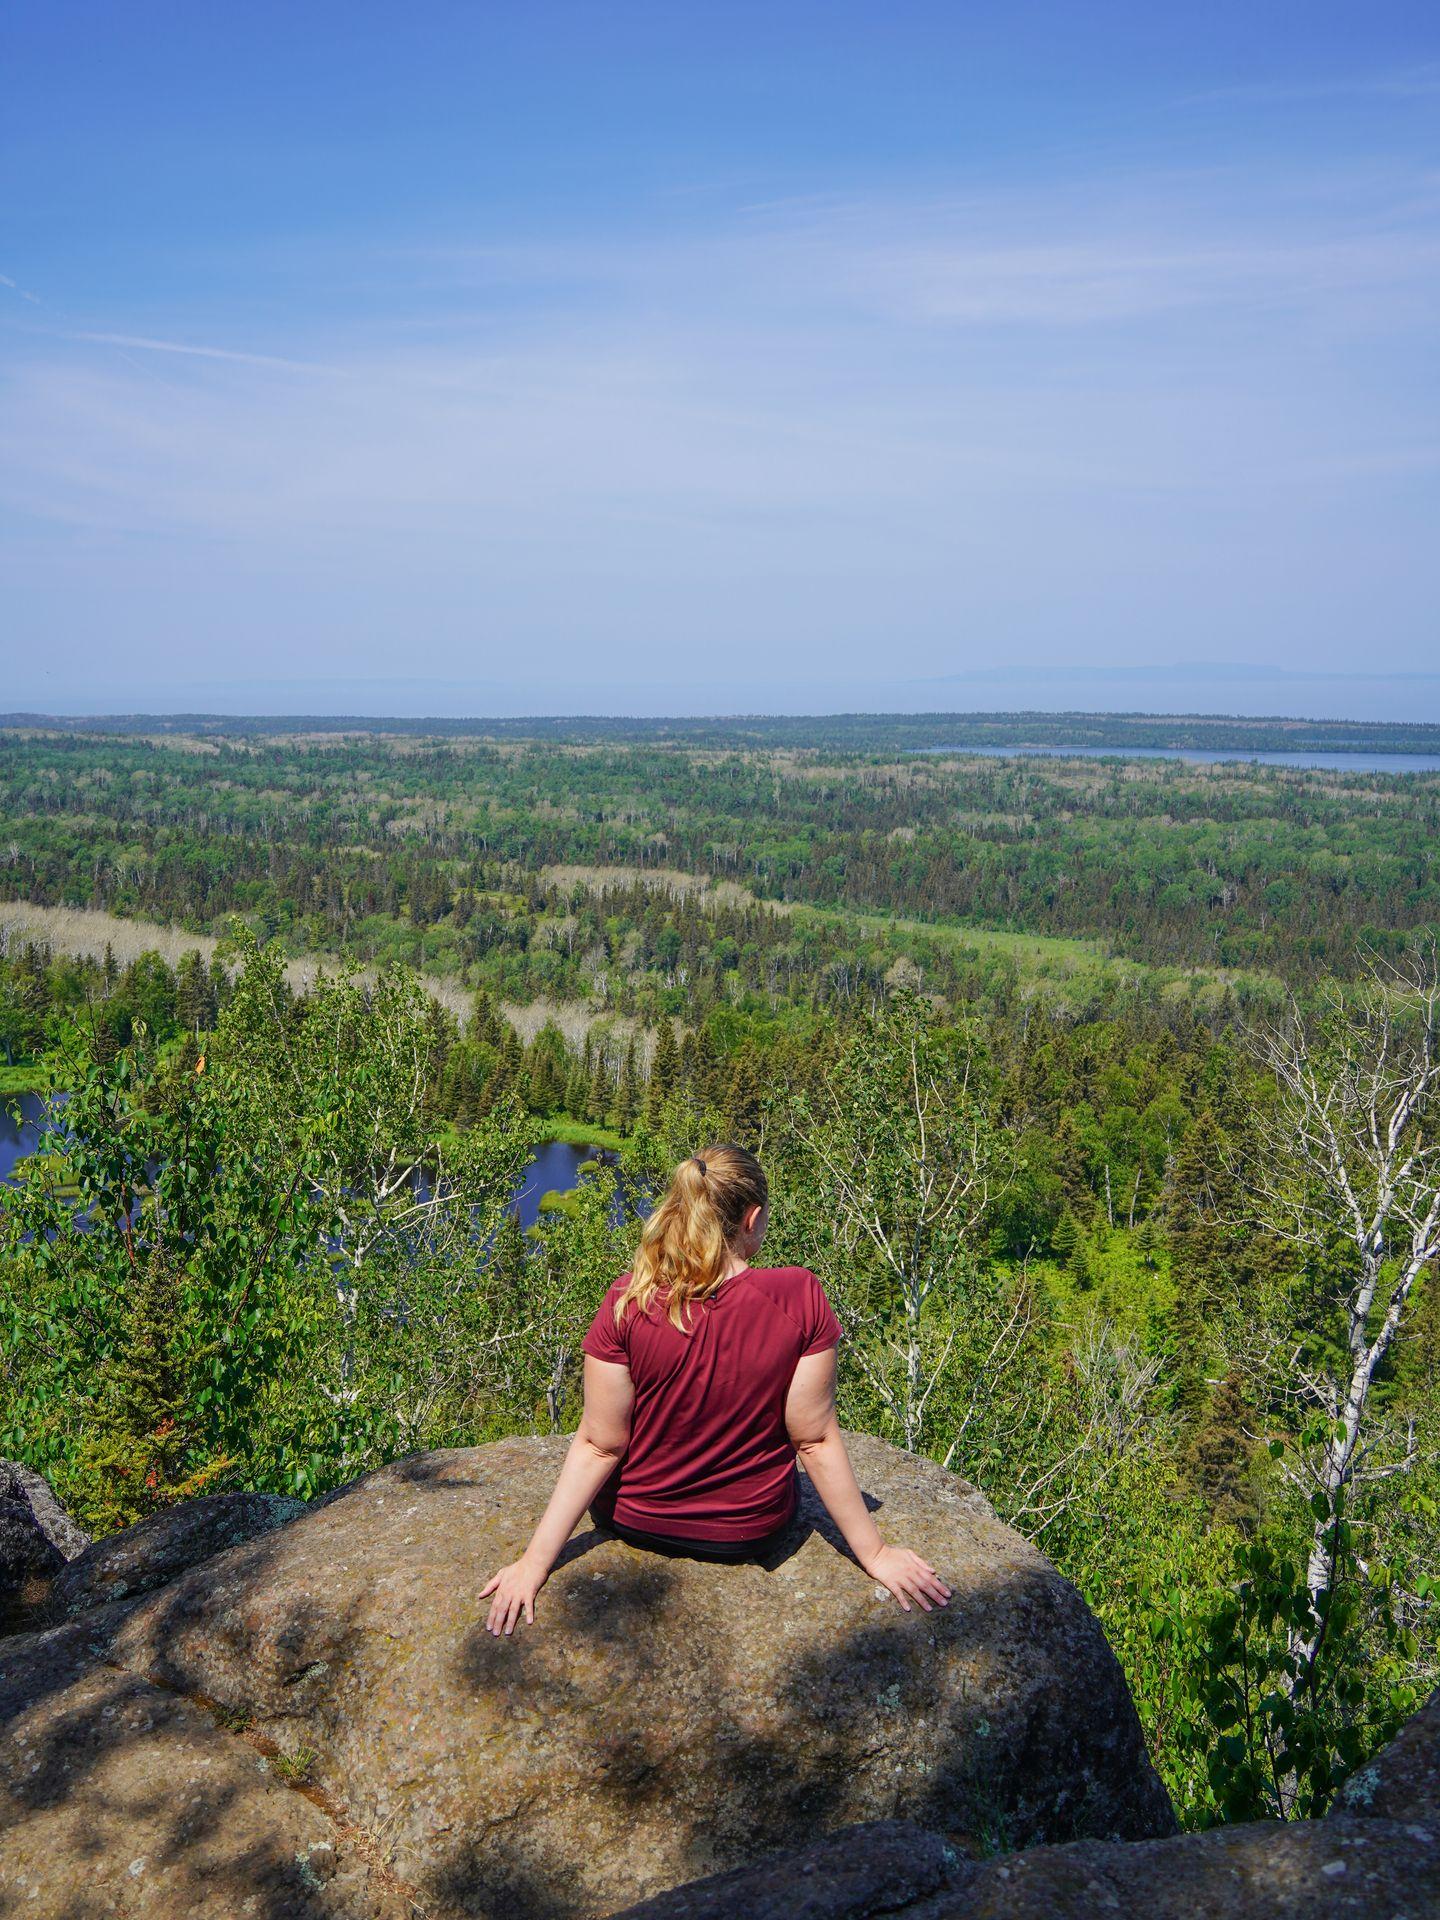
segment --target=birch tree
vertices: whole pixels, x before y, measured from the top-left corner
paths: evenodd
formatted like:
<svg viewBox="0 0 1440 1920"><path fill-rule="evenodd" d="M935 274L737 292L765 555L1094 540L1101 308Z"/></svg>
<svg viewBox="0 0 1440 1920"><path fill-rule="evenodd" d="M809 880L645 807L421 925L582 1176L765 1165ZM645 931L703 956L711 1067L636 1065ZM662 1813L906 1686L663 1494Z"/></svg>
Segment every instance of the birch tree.
<svg viewBox="0 0 1440 1920"><path fill-rule="evenodd" d="M369 981L351 967L320 976L301 1002L290 993L279 958L239 935L240 971L214 1040L250 1132L272 1163L298 1168L317 1205L339 1321L336 1377L320 1386L339 1412L355 1408L375 1390L364 1374L384 1365L389 1415L401 1440L412 1445L429 1429L436 1407L462 1400L488 1371L503 1371L504 1350L532 1332L521 1303L505 1303L484 1282L489 1250L511 1204L531 1147L533 1129L509 1096L471 1128L442 1140L432 1105L438 1077L436 1007L413 974L388 971Z"/></svg>
<svg viewBox="0 0 1440 1920"><path fill-rule="evenodd" d="M1314 1417L1290 1471L1310 1497L1312 1524L1306 1576L1312 1616L1290 1632L1297 1688L1304 1686L1316 1660L1337 1579L1344 1505L1352 1491L1411 1469L1417 1457L1413 1433L1376 1417L1376 1376L1406 1326L1421 1277L1440 1256L1440 974L1434 946L1393 967L1376 962L1356 987L1330 983L1313 1013L1291 1001L1284 1018L1251 1034L1257 1055L1272 1074L1279 1097L1272 1113L1260 1117L1259 1185L1265 1224L1304 1253L1319 1282L1314 1318L1323 1338L1299 1342L1288 1355L1291 1381Z"/></svg>
<svg viewBox="0 0 1440 1920"><path fill-rule="evenodd" d="M975 1312L976 1236L993 1194L1010 1177L1011 1149L993 1123L968 1037L956 1029L940 1027L920 996L903 990L855 1037L816 1094L795 1100L786 1117L783 1145L826 1279L833 1288L849 1340L848 1354L902 1445L914 1450L931 1439L937 1402L954 1399L959 1356L975 1361L965 1371L976 1392L1011 1356L1029 1323L1024 1311ZM954 1457L961 1431L951 1431L948 1458ZM990 1350L974 1356L977 1337Z"/></svg>

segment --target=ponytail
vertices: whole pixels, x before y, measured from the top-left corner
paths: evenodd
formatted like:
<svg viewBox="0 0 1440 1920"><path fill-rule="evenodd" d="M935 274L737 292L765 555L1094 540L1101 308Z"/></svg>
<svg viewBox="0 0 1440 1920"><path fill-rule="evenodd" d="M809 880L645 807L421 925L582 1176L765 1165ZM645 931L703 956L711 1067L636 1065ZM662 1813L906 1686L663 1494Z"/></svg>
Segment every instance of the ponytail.
<svg viewBox="0 0 1440 1920"><path fill-rule="evenodd" d="M631 1304L644 1314L658 1298L663 1298L671 1322L682 1331L688 1331L686 1313L690 1303L715 1293L724 1278L728 1252L750 1208L767 1204L769 1183L758 1161L743 1147L720 1144L685 1160L675 1169L663 1198L645 1221L628 1284L615 1303L617 1325Z"/></svg>

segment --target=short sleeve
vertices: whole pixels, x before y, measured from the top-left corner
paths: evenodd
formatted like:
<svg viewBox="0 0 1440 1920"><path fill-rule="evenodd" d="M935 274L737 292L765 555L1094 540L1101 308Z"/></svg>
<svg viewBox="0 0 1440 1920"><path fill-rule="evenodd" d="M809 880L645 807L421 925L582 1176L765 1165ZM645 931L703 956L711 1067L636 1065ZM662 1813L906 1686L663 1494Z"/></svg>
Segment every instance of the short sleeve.
<svg viewBox="0 0 1440 1920"><path fill-rule="evenodd" d="M802 1356L823 1351L837 1344L842 1336L842 1328L821 1284L814 1274L806 1270L804 1341Z"/></svg>
<svg viewBox="0 0 1440 1920"><path fill-rule="evenodd" d="M598 1360L618 1364L628 1364L628 1356L615 1315L615 1302L629 1280L626 1274L615 1282L607 1291L581 1343L582 1351Z"/></svg>

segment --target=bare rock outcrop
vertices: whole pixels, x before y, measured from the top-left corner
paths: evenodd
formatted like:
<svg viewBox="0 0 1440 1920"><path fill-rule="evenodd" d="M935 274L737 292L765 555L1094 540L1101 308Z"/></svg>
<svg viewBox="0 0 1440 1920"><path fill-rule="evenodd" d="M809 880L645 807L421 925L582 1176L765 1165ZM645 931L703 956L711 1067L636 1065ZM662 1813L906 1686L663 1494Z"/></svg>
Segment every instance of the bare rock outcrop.
<svg viewBox="0 0 1440 1920"><path fill-rule="evenodd" d="M1440 1828L1440 1689L1436 1689L1425 1706L1381 1753L1350 1777L1341 1792L1337 1812L1376 1818L1426 1823Z"/></svg>
<svg viewBox="0 0 1440 1920"><path fill-rule="evenodd" d="M292 1521L307 1510L303 1499L252 1492L235 1492L198 1497L152 1515L130 1527L92 1543L63 1567L51 1590L49 1608L56 1615L74 1616L109 1601L145 1593L170 1582L186 1569L234 1545L265 1534Z"/></svg>
<svg viewBox="0 0 1440 1920"><path fill-rule="evenodd" d="M1423 1920L1440 1913L1440 1835L1415 1823L1347 1819L1292 1823L1260 1822L1135 1844L1085 1842L1041 1847L979 1863L956 1856L944 1865L944 1884L933 1885L939 1836L913 1830L884 1833L857 1827L780 1858L672 1891L625 1911L622 1920L872 1920L872 1916L903 1916L903 1920L1162 1920ZM906 1859L918 1862L913 1889L907 1884Z"/></svg>
<svg viewBox="0 0 1440 1920"><path fill-rule="evenodd" d="M17 1462L0 1459L0 1633L19 1629L45 1598L54 1579L69 1561L89 1546L90 1536L71 1519L42 1476Z"/></svg>
<svg viewBox="0 0 1440 1920"><path fill-rule="evenodd" d="M334 1820L281 1777L262 1753L200 1704L157 1687L107 1660L105 1630L115 1622L93 1619L0 1644L0 1915L100 1920L100 1916L144 1916L151 1920L409 1920L410 1909L367 1847L345 1844Z"/></svg>
<svg viewBox="0 0 1440 1920"><path fill-rule="evenodd" d="M913 1920L1174 1920L1421 1920L1440 1914L1440 1697L1438 1692L1385 1750L1352 1778L1330 1818L1313 1822L1260 1822L1136 1844L1081 1842L978 1860L963 1857L934 1833L896 1825L858 1826L732 1873L711 1876L637 1905L617 1920L718 1920L742 1913L750 1920L867 1920L883 1914Z"/></svg>
<svg viewBox="0 0 1440 1920"><path fill-rule="evenodd" d="M855 1439L856 1467L889 1535L925 1552L956 1592L945 1612L904 1615L840 1552L813 1494L766 1566L725 1567L643 1554L583 1525L543 1593L536 1625L500 1642L485 1633L478 1587L521 1547L551 1488L565 1441L519 1440L399 1461L291 1522L194 1565L154 1591L109 1602L50 1632L5 1646L3 1895L35 1920L84 1915L77 1861L82 1847L98 1887L93 1912L237 1912L383 1916L397 1898L432 1916L595 1916L857 1821L907 1819L935 1831L939 1860L978 1843L1156 1836L1174 1828L1116 1660L1076 1592L962 1480L876 1441ZM209 1906L190 1904L199 1861Z"/></svg>

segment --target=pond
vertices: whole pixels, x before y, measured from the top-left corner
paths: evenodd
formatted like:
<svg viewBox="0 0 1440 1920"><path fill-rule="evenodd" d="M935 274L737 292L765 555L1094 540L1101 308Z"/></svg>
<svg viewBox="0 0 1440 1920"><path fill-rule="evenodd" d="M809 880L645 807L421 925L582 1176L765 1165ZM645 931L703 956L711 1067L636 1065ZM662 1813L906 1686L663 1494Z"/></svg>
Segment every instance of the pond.
<svg viewBox="0 0 1440 1920"><path fill-rule="evenodd" d="M589 1159L611 1156L593 1145L575 1145L555 1140L540 1142L527 1166L515 1205L522 1227L529 1228L538 1218L541 1199L548 1191L565 1192L578 1185L580 1166ZM43 1097L35 1092L0 1097L0 1182L11 1178L18 1162L37 1148L44 1108Z"/></svg>
<svg viewBox="0 0 1440 1920"><path fill-rule="evenodd" d="M528 1228L538 1219L540 1201L547 1191L564 1192L573 1189L579 1183L579 1169L584 1162L597 1158L614 1159L613 1155L592 1145L576 1145L554 1140L540 1143L527 1166L516 1204L521 1227Z"/></svg>
<svg viewBox="0 0 1440 1920"><path fill-rule="evenodd" d="M43 1110L43 1101L39 1094L27 1093L19 1095L0 1096L0 1180L8 1179L18 1161L35 1150L39 1135L39 1120Z"/></svg>

